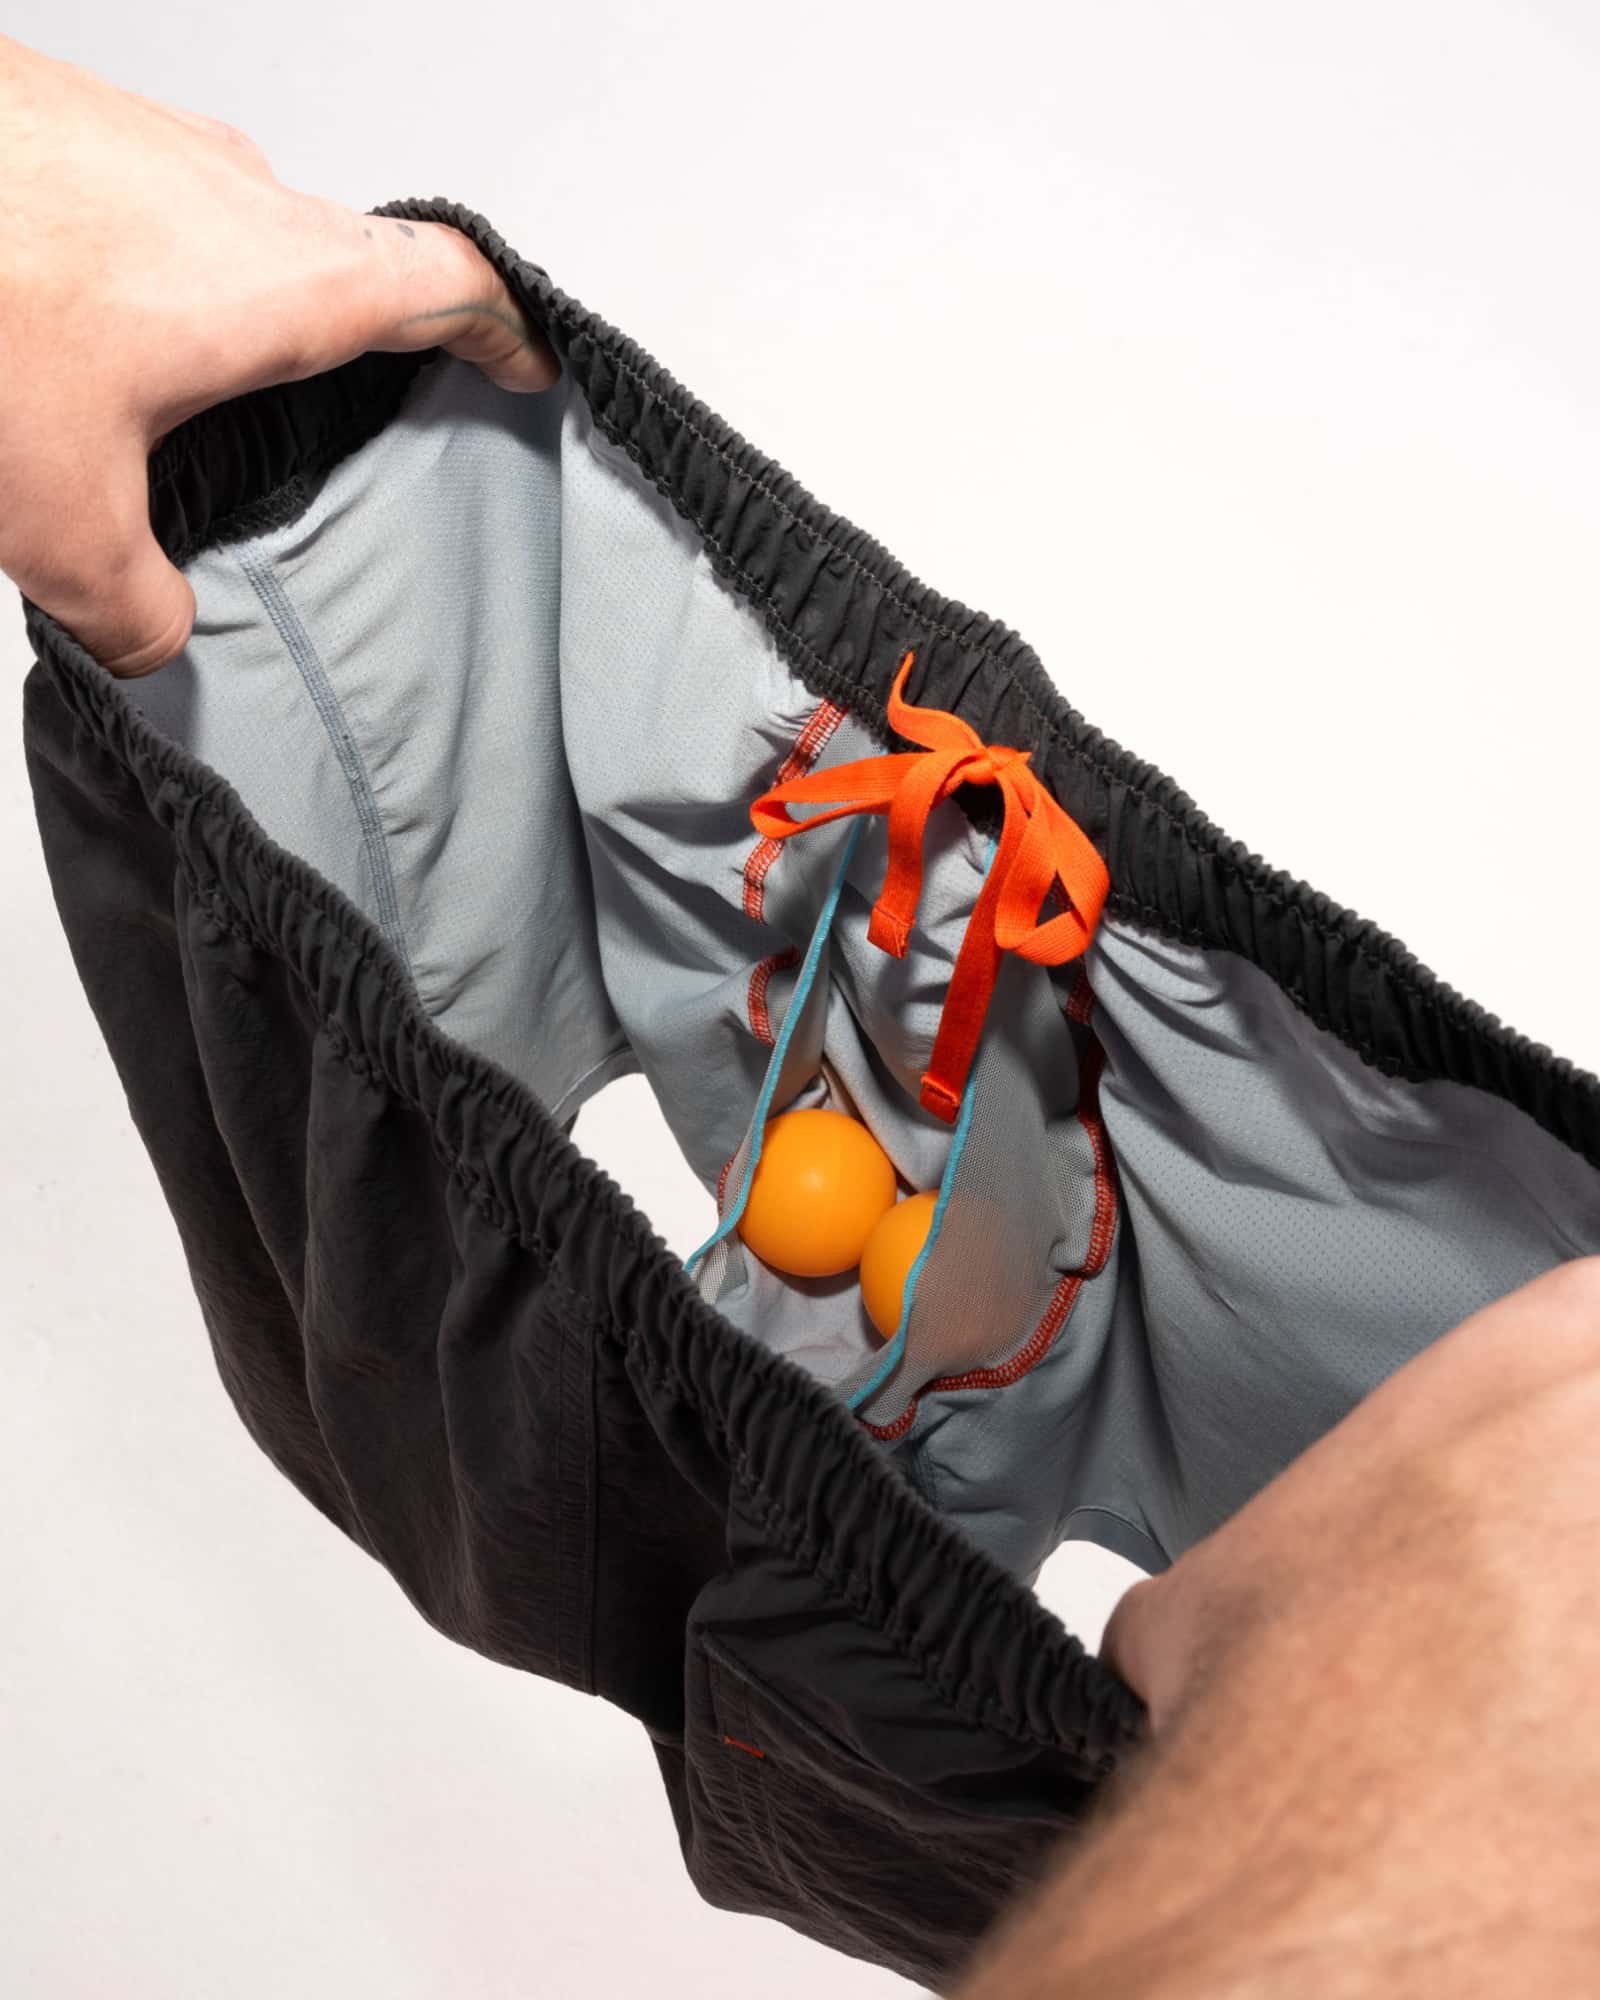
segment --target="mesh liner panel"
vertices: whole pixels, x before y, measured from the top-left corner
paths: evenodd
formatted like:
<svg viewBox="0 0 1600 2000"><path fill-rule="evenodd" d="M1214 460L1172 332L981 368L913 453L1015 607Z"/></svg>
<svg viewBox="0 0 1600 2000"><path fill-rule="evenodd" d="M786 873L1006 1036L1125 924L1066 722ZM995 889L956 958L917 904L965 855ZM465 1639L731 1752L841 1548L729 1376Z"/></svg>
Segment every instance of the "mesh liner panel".
<svg viewBox="0 0 1600 2000"><path fill-rule="evenodd" d="M855 1272L824 1280L800 1280L768 1269L732 1232L713 1244L696 1271L702 1293L736 1324L860 1405L870 1422L893 1422L928 1381L1004 1363L1029 1343L1049 1308L1061 1276L1086 1259L1095 1208L1095 1159L1077 1115L1080 1061L1055 982L1039 969L1008 960L1002 969L969 1087L972 1106L937 1238L918 1278L912 1310L892 1371L882 1380L886 1351L865 1313ZM780 1032L770 1113L822 1104L863 1118L903 1169L915 1157L912 1179L937 1184L939 1147L949 1154L949 1135L891 1082L886 1102L883 1075L839 978L844 933L866 917L863 903L841 899L837 936L822 940L814 984L790 1000L799 1010ZM738 1211L754 1138L752 1124L722 1178L720 1218Z"/></svg>
<svg viewBox="0 0 1600 2000"><path fill-rule="evenodd" d="M766 1118L819 1101L818 1092L808 1088L817 1076L822 1059L831 980L832 937L814 937L807 956L817 953L814 975L803 993L798 980L787 1005L763 1085L771 1088ZM700 1267L697 1278L704 1296L720 1306L732 1303L740 1286L748 1283L751 1266L760 1266L731 1233L714 1242ZM719 1223L741 1207L757 1132L754 1116L721 1176L718 1192Z"/></svg>
<svg viewBox="0 0 1600 2000"><path fill-rule="evenodd" d="M1050 976L1018 960L1005 962L970 1081L971 1115L950 1184L941 1227L917 1280L898 1364L860 1408L876 1424L892 1423L926 1384L937 1378L1001 1366L1029 1342L1047 1311L1062 1275L1084 1263L1095 1213L1095 1160L1089 1137L1076 1115L1080 1064L1073 1034Z"/></svg>
<svg viewBox="0 0 1600 2000"><path fill-rule="evenodd" d="M855 1314L843 1289L856 1290L853 1273L841 1280L813 1281L777 1276L748 1251L736 1234L729 1234L714 1243L695 1273L702 1293L741 1329L766 1339L827 1381L835 1378L847 1347L840 1344L840 1307L853 1334ZM831 940L823 939L815 979L794 1014L793 1001L771 1061L778 1069L769 1116L830 1101L819 1077L832 984L830 977ZM753 1120L723 1175L719 1199L719 1222L740 1205L756 1132ZM812 1304L796 1314L789 1304L798 1295Z"/></svg>

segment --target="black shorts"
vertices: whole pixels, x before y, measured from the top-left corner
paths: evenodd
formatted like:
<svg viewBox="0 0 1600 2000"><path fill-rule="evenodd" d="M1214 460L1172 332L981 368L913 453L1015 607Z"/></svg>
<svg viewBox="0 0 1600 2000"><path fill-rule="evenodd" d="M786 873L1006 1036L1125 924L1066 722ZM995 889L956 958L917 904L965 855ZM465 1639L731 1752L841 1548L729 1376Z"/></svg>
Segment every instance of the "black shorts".
<svg viewBox="0 0 1600 2000"><path fill-rule="evenodd" d="M150 466L155 531L195 584L200 616L184 658L145 682L117 683L34 607L26 729L39 821L64 928L182 1236L223 1379L245 1425L284 1473L462 1644L619 1704L650 1730L693 1878L706 1896L942 1986L1139 1734L1139 1703L1039 1605L1029 1581L1057 1543L1088 1537L1156 1570L1217 1524L1402 1361L1490 1299L1600 1241L1600 1087L1443 987L1394 942L1226 840L1171 782L1084 723L1016 634L928 590L458 207L410 201L385 212L456 225L486 252L563 362L557 390L516 399L445 358L381 356L209 411L166 440ZM911 699L1013 749L1106 861L1111 891L1087 954L1049 965L1006 954L954 1124L918 1095L951 975L1003 831L994 788L969 786L931 815L918 921L898 958L868 937L886 856L880 819L770 841L749 816L766 789L884 749L892 679L909 652ZM853 1282L786 1279L741 1248L734 1224L767 1115L800 1105L844 1107L872 1127L907 1187L941 1191L940 1221L890 1344L868 1326ZM586 1097L640 1070L723 1222L687 1267L571 1138Z"/></svg>

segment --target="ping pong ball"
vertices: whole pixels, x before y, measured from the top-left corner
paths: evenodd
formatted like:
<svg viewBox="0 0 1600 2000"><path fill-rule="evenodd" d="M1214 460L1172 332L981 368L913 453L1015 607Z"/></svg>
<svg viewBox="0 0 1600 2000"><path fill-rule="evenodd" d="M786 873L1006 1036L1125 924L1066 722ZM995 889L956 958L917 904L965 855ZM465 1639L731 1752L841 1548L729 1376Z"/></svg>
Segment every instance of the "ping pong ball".
<svg viewBox="0 0 1600 2000"><path fill-rule="evenodd" d="M874 1227L896 1201L896 1178L892 1162L865 1125L842 1112L817 1108L784 1112L765 1128L761 1155L737 1232L762 1261L780 1272L799 1277L830 1277L854 1268Z"/></svg>
<svg viewBox="0 0 1600 2000"><path fill-rule="evenodd" d="M860 1284L866 1311L885 1341L893 1339L900 1322L906 1280L927 1239L938 1197L935 1189L910 1196L882 1216L867 1241L860 1263Z"/></svg>

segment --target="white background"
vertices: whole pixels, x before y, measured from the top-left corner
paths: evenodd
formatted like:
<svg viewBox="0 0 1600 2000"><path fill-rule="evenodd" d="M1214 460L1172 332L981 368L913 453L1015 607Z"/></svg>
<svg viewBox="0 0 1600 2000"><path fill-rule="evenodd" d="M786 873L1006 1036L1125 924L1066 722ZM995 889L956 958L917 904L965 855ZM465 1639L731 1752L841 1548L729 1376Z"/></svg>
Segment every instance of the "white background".
<svg viewBox="0 0 1600 2000"><path fill-rule="evenodd" d="M586 4L562 10L10 0L7 30L135 88L243 125L289 182L357 204L441 190L466 201L930 581L1021 626L1078 708L1181 779L1231 832L1393 930L1452 982L1590 1067L1600 1065L1594 878L1600 330L1593 213L1600 182L1600 19L1585 0L1064 5ZM256 1455L223 1401L168 1222L67 961L40 866L14 724L0 734L0 1501L0 1982L27 1996L292 1996L887 1995L908 1989L766 1924L707 1911L688 1889L644 1736L615 1714L452 1649ZM684 1248L702 1212L629 1084L579 1131ZM1051 1570L1050 1598L1092 1640L1121 1573L1095 1556ZM14 690L25 664L19 622L0 642Z"/></svg>

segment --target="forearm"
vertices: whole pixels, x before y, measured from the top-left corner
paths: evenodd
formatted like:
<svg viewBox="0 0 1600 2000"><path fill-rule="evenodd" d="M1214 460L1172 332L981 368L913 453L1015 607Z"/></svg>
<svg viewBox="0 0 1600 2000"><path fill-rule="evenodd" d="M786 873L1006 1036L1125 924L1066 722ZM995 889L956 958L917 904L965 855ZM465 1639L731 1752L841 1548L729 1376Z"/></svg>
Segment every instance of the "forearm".
<svg viewBox="0 0 1600 2000"><path fill-rule="evenodd" d="M1502 2000L1505 1994L1590 1992L1600 1958L1594 1887L1594 1812L1580 1802L1530 1801L1532 1815L1495 1794L1486 1745L1465 1746L1451 1759L1431 1744L1424 1763L1385 1747L1386 1730L1366 1727L1360 1699L1348 1702L1346 1728L1260 1687L1201 1702L1114 1787L1099 1816L1034 1899L991 1942L961 2000L1393 2000ZM1572 1841L1565 1853L1542 1856L1527 1819L1564 1824Z"/></svg>
<svg viewBox="0 0 1600 2000"><path fill-rule="evenodd" d="M1569 1266L1481 1314L1395 1377L1212 1537L1122 1600L1108 1634L1107 1654L1148 1702L1152 1738L1036 1898L989 1946L965 2000L1429 2000L1600 1992L1600 1744L1592 1714L1600 1666L1600 1490L1592 1468L1600 1411L1600 1262Z"/></svg>

